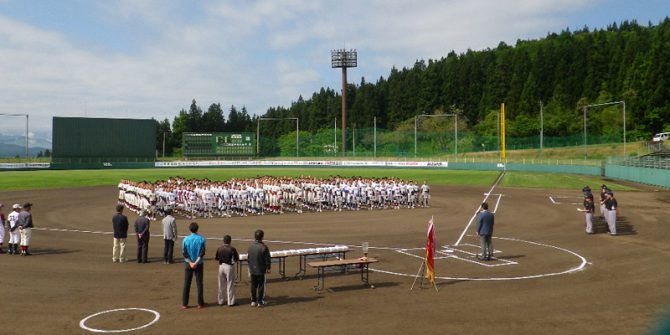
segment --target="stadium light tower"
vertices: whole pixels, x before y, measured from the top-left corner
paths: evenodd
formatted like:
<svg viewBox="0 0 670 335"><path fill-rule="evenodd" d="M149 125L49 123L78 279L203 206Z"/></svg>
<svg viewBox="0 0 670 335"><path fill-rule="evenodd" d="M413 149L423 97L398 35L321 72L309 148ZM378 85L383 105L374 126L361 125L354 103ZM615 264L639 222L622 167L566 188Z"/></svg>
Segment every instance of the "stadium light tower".
<svg viewBox="0 0 670 335"><path fill-rule="evenodd" d="M331 68L342 68L342 156L346 157L346 96L347 74L347 68L353 67L357 67L357 51L354 49L349 50L341 49L331 50Z"/></svg>

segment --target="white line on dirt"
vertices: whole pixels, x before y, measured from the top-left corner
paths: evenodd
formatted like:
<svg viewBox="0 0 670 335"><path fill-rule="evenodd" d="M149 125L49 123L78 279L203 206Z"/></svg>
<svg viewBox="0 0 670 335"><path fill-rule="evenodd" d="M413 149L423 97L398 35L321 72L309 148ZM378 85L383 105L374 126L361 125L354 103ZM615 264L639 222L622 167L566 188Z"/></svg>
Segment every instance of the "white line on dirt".
<svg viewBox="0 0 670 335"><path fill-rule="evenodd" d="M468 223L457 241L456 241L454 245L458 246L465 235L470 226L476 217L479 211L480 205L478 205L473 215L470 219ZM486 195L482 202L486 202L486 201L492 193L495 188L502 179L504 176L506 172L502 171L493 185L489 191L489 192L485 193Z"/></svg>

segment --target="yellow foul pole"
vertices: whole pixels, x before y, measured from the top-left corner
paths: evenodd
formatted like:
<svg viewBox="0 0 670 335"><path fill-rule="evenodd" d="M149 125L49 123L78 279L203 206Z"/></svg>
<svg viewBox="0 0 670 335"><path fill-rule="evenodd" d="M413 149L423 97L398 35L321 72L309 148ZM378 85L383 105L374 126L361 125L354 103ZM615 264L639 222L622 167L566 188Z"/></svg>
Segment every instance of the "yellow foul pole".
<svg viewBox="0 0 670 335"><path fill-rule="evenodd" d="M505 104L501 103L500 111L501 115L500 117L501 127L501 156L502 162L506 162L506 143L505 138L506 140L505 123Z"/></svg>

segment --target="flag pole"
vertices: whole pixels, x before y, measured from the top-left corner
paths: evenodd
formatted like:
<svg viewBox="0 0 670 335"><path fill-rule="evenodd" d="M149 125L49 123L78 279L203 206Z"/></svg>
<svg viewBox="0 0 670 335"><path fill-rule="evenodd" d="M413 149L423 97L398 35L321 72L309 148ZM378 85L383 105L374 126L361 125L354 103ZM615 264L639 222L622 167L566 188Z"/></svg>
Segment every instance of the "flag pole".
<svg viewBox="0 0 670 335"><path fill-rule="evenodd" d="M434 216L431 216L429 230L427 238L428 240L426 246L426 253L424 258L424 262L426 262L426 271L428 271L428 248L430 243L430 251L431 259L430 259L432 267L431 272L431 277L428 281L432 284L436 291L439 292L435 282L434 254L435 244L435 233ZM431 232L431 227L432 229L432 235Z"/></svg>
<svg viewBox="0 0 670 335"><path fill-rule="evenodd" d="M421 279L420 283L420 287L422 287L423 281L425 274L425 258L424 260L421 264L413 282L412 287L411 285L410 291L412 291L418 278L420 277Z"/></svg>
<svg viewBox="0 0 670 335"><path fill-rule="evenodd" d="M423 280L427 273L428 269L428 260L429 248L434 250L434 228L435 230L434 222L434 218L432 215L431 218L429 228L427 233L426 242L426 251L424 254L423 260L416 275L413 283L410 289L412 291L414 287L419 276L421 277L420 287L423 287ZM428 281L430 282L437 292L440 292L435 282L434 263L433 261L432 277ZM432 234L430 233L432 228ZM433 254L431 251L431 255Z"/></svg>

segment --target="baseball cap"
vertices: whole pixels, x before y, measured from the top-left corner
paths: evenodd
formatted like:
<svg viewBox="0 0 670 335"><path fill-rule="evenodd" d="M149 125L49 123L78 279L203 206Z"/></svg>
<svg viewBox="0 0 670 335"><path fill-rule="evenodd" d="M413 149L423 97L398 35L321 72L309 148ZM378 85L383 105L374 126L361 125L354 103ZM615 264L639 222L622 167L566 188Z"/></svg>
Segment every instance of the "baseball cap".
<svg viewBox="0 0 670 335"><path fill-rule="evenodd" d="M27 202L23 204L23 208L27 208L32 207L32 204L29 202Z"/></svg>
<svg viewBox="0 0 670 335"><path fill-rule="evenodd" d="M11 207L14 209L20 209L21 207L21 205L17 204L15 204Z"/></svg>

